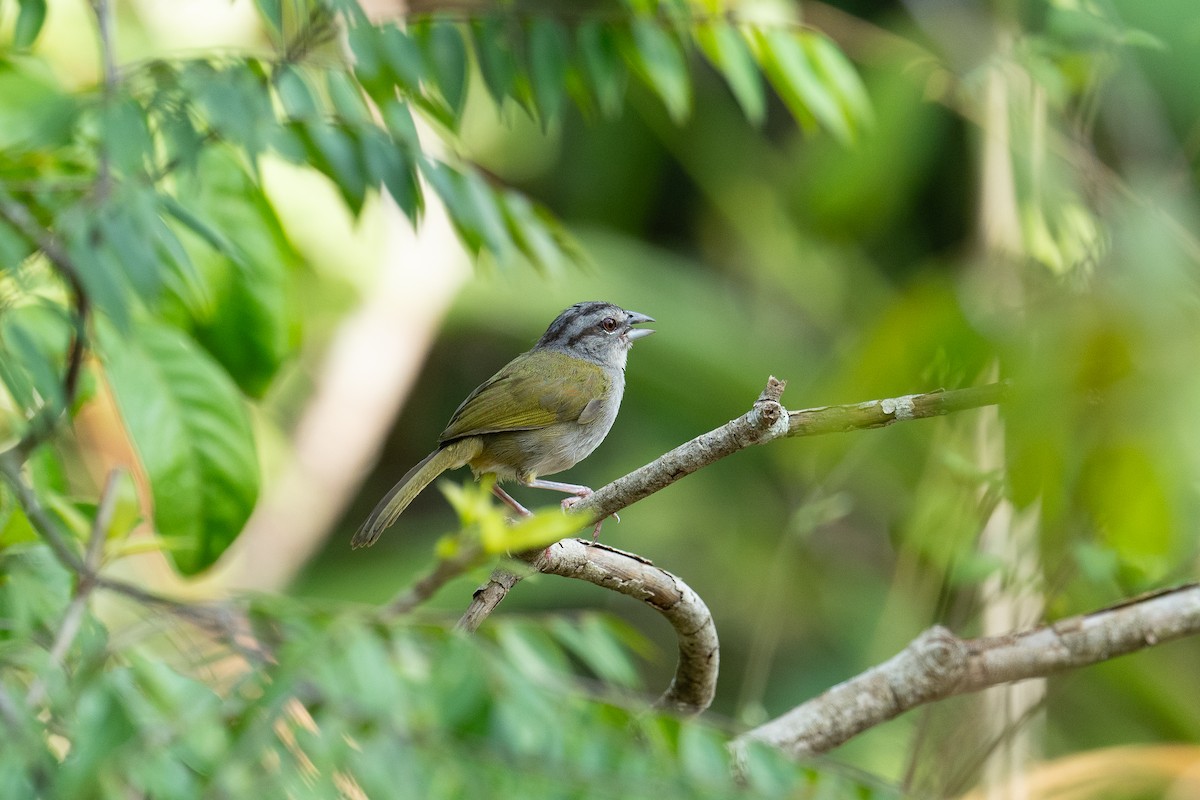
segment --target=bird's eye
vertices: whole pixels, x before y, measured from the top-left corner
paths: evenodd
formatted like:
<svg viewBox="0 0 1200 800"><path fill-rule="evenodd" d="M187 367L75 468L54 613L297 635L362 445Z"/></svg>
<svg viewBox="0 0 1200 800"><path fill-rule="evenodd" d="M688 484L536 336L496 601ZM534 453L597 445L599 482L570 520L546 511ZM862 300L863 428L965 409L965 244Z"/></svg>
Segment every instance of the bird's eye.
<svg viewBox="0 0 1200 800"><path fill-rule="evenodd" d="M612 333L617 329L618 325L617 321L611 317L606 317L601 323L601 328L608 333Z"/></svg>

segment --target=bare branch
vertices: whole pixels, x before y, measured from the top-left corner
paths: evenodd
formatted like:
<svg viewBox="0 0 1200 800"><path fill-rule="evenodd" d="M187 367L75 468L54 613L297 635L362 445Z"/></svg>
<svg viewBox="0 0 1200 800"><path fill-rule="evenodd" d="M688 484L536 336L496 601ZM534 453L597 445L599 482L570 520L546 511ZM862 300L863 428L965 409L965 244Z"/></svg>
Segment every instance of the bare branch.
<svg viewBox="0 0 1200 800"><path fill-rule="evenodd" d="M1200 585L1193 584L1128 601L1116 606L1019 633L963 640L940 626L925 631L895 657L839 685L739 737L734 746L739 749L751 741L762 741L796 757L825 753L862 732L915 707L952 696L1007 683L1052 675L1067 670L1090 665L1165 642L1200 633Z"/></svg>
<svg viewBox="0 0 1200 800"><path fill-rule="evenodd" d="M896 422L936 416L1000 402L1007 390L1007 384L906 396L899 398L789 412L779 403L786 384L772 376L749 412L676 448L647 465L605 486L577 504L574 509L591 525L718 460L750 446L780 438L880 427ZM706 606L679 578L656 568L638 556L600 546L580 552L577 548L589 543L568 539L546 549L517 556L537 570L584 580L639 598L664 613L676 628L680 641L680 658L675 678L659 704L685 713L698 713L711 701L717 671L717 638ZM476 591L458 626L474 632L523 576L503 567L496 569L487 583ZM627 575L643 575L646 565L688 594L687 612L674 617L642 593L645 584L627 580Z"/></svg>

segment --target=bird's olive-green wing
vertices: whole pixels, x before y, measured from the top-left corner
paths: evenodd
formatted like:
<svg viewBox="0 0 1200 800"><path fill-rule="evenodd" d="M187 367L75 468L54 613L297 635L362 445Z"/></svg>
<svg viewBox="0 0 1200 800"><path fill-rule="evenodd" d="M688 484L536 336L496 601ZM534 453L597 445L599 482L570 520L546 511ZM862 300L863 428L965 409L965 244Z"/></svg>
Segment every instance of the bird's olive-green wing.
<svg viewBox="0 0 1200 800"><path fill-rule="evenodd" d="M471 393L455 412L439 440L443 443L464 437L496 432L539 429L558 422L577 421L589 408L594 410L608 389L610 381L604 370L597 365L553 351L539 350L522 354Z"/></svg>

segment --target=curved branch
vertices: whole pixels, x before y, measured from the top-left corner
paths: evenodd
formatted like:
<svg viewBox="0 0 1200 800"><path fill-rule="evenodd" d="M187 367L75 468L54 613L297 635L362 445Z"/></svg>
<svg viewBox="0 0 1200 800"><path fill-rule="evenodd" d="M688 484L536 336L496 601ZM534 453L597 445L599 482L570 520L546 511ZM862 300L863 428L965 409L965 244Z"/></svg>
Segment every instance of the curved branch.
<svg viewBox="0 0 1200 800"><path fill-rule="evenodd" d="M956 695L974 692L1000 684L1049 676L1066 670L1091 665L1178 638L1200 634L1200 585L1193 584L1129 600L1116 606L1014 634L963 640L939 625L924 632L891 659L839 685L739 737L733 745L740 750L750 741L762 741L798 758L827 752L862 732L915 707Z"/></svg>
<svg viewBox="0 0 1200 800"><path fill-rule="evenodd" d="M935 416L1001 402L1008 388L1006 384L928 393L850 405L832 406L789 412L779 403L786 384L772 376L749 412L674 449L654 461L606 485L578 503L574 510L591 525L716 461L745 448L780 438L881 427L897 422ZM699 713L711 700L717 672L717 641L710 614L700 598L677 577L659 569L637 555L577 540L564 540L544 550L517 556L537 570L584 580L639 598L662 612L675 627L680 640L680 658L675 678L659 704L686 713ZM458 627L474 632L523 576L506 568L497 568L487 583L476 591ZM650 569L679 588L688 598L678 616L644 594ZM627 575L639 575L632 583Z"/></svg>
<svg viewBox="0 0 1200 800"><path fill-rule="evenodd" d="M697 714L708 708L715 694L719 663L719 643L711 614L701 598L679 577L636 555L581 539L564 539L539 552L530 564L539 572L584 580L642 601L663 615L675 630L678 638L679 658L672 682L656 703L658 707L685 715Z"/></svg>

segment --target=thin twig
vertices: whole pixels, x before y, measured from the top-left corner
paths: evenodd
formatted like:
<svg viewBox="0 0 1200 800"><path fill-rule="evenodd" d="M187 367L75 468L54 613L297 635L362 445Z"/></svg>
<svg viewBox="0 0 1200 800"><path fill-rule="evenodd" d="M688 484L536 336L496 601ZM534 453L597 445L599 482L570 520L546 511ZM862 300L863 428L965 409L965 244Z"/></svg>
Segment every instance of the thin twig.
<svg viewBox="0 0 1200 800"><path fill-rule="evenodd" d="M391 601L384 609L384 617L403 616L433 596L436 592L450 581L466 572L481 562L482 550L476 546L463 546L457 554L449 558L440 559L428 573Z"/></svg>
<svg viewBox="0 0 1200 800"><path fill-rule="evenodd" d="M91 594L96 585L95 578L99 570L105 542L115 509L119 481L124 471L115 468L109 474L102 492L90 533L82 571L77 576L75 591L60 624L49 652L51 661L61 667L83 624ZM31 685L26 697L26 704L31 707L38 705L45 699L46 683L43 676L39 676Z"/></svg>

